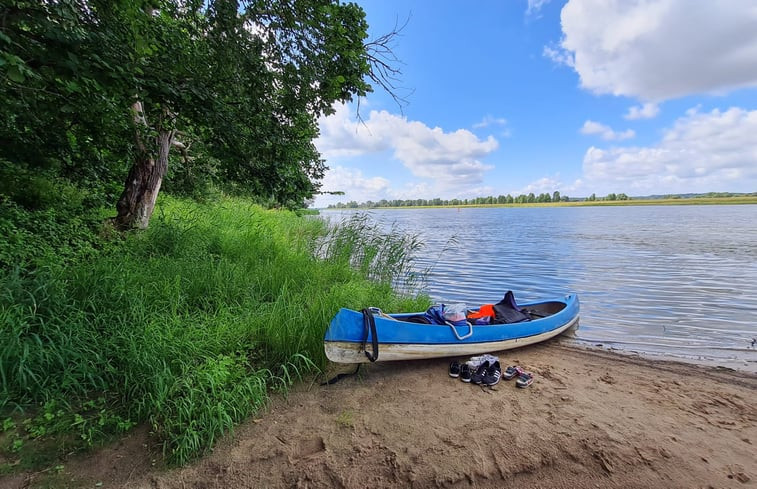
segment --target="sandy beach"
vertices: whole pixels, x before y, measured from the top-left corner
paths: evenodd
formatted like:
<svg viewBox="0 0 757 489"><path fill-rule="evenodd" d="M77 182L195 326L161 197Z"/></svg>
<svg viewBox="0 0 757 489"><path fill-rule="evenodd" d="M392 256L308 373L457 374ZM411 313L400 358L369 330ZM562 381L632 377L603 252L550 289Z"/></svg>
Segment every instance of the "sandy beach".
<svg viewBox="0 0 757 489"><path fill-rule="evenodd" d="M144 428L113 445L66 461L59 473L20 474L0 480L1 487L238 488L427 488L505 488L757 488L757 374L638 357L551 343L498 353L503 365L517 364L536 374L535 384L525 389L516 388L513 381L503 381L492 389L468 384L448 376L448 359L367 365L358 374L326 387L310 382L271 402L267 411L237 428L234 434L221 441L209 455L182 469L164 468Z"/></svg>

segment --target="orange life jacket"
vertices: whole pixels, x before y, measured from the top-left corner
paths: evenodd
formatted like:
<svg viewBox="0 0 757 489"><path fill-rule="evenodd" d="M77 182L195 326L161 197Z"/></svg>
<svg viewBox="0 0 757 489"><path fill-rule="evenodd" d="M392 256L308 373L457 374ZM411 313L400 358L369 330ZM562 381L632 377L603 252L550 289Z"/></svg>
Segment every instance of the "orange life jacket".
<svg viewBox="0 0 757 489"><path fill-rule="evenodd" d="M494 317L495 315L493 304L486 304L481 306L477 312L470 312L466 315L468 319L476 319L485 317L489 316Z"/></svg>

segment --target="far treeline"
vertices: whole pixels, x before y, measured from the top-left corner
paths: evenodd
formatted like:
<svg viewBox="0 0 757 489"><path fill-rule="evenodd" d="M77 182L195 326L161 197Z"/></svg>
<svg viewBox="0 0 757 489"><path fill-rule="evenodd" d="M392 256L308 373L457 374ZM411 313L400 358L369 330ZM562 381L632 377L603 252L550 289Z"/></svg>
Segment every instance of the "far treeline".
<svg viewBox="0 0 757 489"><path fill-rule="evenodd" d="M468 199L411 199L407 200L395 199L390 200L384 199L377 202L369 201L361 203L354 201L343 203L331 204L326 208L333 209L375 208L418 207L425 207L507 205L549 203L607 202L634 201L697 199L726 199L740 197L757 197L757 192L747 193L712 192L701 194L683 194L637 197L630 197L624 193L611 193L604 197L598 197L593 193L589 197L573 198L561 195L558 190L551 194L547 193L536 195L532 193L519 195L515 197L508 195L491 196Z"/></svg>

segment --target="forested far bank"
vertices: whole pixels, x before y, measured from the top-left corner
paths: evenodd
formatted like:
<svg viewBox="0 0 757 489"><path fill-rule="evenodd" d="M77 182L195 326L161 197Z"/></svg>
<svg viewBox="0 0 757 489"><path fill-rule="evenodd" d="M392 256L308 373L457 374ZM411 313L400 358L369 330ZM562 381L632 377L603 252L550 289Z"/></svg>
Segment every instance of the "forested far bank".
<svg viewBox="0 0 757 489"><path fill-rule="evenodd" d="M674 204L757 203L757 192L751 193L740 193L712 192L701 194L681 194L635 197L630 197L623 193L616 194L612 193L600 198L593 194L585 198L569 198L556 191L552 194L544 193L537 196L532 193L515 197L508 195L491 196L468 199L416 199L404 200L398 199L361 202L352 201L345 203L330 204L327 209L356 209L416 207L450 207L473 206L509 206L542 204L551 205L624 205Z"/></svg>

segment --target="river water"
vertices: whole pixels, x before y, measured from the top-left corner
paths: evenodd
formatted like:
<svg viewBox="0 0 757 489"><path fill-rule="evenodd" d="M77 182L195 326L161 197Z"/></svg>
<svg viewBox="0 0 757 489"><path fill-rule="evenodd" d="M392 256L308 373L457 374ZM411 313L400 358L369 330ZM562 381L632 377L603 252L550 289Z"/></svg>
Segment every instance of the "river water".
<svg viewBox="0 0 757 489"><path fill-rule="evenodd" d="M581 300L580 325L567 340L633 352L729 366L757 372L757 205L689 205L675 206L456 208L373 210L368 213L375 221L418 236L424 245L415 262L417 268L428 272L424 290L436 302L463 303L472 307L497 301L510 289L519 302L544 299L575 291ZM339 219L345 211L322 211L324 217Z"/></svg>

